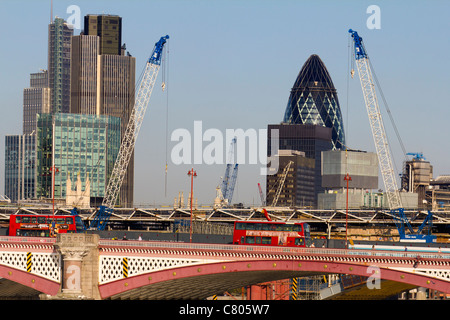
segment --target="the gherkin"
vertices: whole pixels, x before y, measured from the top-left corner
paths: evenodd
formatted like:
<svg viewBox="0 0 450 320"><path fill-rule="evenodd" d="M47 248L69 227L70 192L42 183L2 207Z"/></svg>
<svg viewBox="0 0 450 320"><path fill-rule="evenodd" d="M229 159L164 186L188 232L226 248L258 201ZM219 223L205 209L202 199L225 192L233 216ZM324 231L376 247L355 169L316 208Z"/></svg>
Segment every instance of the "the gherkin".
<svg viewBox="0 0 450 320"><path fill-rule="evenodd" d="M345 149L345 137L342 116L336 90L327 69L318 55L313 54L308 59L303 66L298 75L290 94L283 121L284 123L293 124L308 124L324 126L332 129L332 149Z"/></svg>

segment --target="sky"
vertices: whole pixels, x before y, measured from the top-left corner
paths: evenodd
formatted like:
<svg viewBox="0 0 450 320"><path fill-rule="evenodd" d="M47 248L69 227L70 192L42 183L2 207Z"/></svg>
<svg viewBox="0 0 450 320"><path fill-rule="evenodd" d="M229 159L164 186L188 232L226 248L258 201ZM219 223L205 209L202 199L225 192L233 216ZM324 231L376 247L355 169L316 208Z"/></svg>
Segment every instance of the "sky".
<svg viewBox="0 0 450 320"><path fill-rule="evenodd" d="M410 1L240 0L157 0L101 1L53 0L53 16L69 19L75 11L66 11L72 5L79 7L81 18L88 14L112 14L121 16L123 29L122 40L136 60L136 75L140 73L160 36L169 35L165 68L161 68L135 148L135 206L171 205L181 191L186 199L192 185L187 172L192 168L198 173L194 183L194 193L200 206L212 205L226 164L175 164L170 153L179 142L170 140L172 133L185 128L194 140L194 121L201 121L203 133L211 128L226 136L226 129L265 130L268 124L279 124L282 120L291 89L302 66L311 54L318 54L327 67L337 90L343 118L347 145L351 148L374 152L374 146L358 76L350 77L350 40L348 29L355 29L362 38L406 152L422 152L433 167L433 177L450 173L449 125L450 109L448 96L450 81L450 34L450 1ZM51 17L51 0L0 0L0 44L0 193L4 192L4 135L22 133L23 89L29 86L29 74L47 68L48 25ZM240 166L233 202L249 205L260 205L257 183L265 184L265 177L259 173L263 163L251 164L247 162ZM384 106L380 105L398 174L405 158ZM370 5L378 5L379 15L366 11ZM166 91L161 90L161 81L165 73ZM379 23L374 30L368 21ZM165 174L166 161L168 165L167 180ZM78 35L81 30L75 29L73 34ZM203 142L203 150L210 142Z"/></svg>

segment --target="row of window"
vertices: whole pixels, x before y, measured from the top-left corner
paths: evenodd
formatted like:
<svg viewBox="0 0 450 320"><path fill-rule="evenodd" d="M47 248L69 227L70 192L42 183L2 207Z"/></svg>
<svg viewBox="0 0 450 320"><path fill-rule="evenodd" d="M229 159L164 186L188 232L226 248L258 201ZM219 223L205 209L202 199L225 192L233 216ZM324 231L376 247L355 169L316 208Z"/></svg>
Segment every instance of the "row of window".
<svg viewBox="0 0 450 320"><path fill-rule="evenodd" d="M71 217L59 217L53 218L42 216L18 216L14 219L16 223L31 223L48 224L52 224L54 219L56 224L72 224L73 222L73 218Z"/></svg>
<svg viewBox="0 0 450 320"><path fill-rule="evenodd" d="M248 236L244 236L246 237L241 237L241 244L251 244L249 245L256 244L268 245L272 244L272 238L270 237L266 237ZM295 238L294 244L297 246L304 246L305 242L304 238ZM279 243L279 245L283 245L283 243Z"/></svg>
<svg viewBox="0 0 450 320"><path fill-rule="evenodd" d="M236 224L236 230L251 230L272 231L278 231L289 232L291 231L300 232L304 231L301 224L281 224L259 223L249 223L239 222L237 223Z"/></svg>

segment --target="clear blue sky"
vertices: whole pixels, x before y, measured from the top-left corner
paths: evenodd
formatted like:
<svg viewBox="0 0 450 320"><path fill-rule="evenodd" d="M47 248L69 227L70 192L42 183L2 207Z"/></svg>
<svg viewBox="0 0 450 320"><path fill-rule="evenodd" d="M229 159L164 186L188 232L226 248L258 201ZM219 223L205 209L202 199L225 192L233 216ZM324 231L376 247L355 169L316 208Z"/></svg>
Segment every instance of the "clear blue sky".
<svg viewBox="0 0 450 320"><path fill-rule="evenodd" d="M87 14L115 14L123 17L123 41L132 55L136 57L139 75L156 41L163 35L169 34L168 96L156 86L136 145L135 182L135 204L172 204L179 191L189 192L190 182L187 175L190 165L175 165L170 162L170 151L176 143L166 140L166 108L169 107L169 133L178 128L185 128L192 132L194 120L203 120L203 129L216 128L225 133L226 129L266 129L268 124L279 123L282 119L291 88L303 64L311 54L318 54L328 68L337 90L344 119L347 144L352 148L375 151L358 78L348 80L349 28L356 30L362 36L407 152L422 152L434 167L434 176L450 173L449 125L450 109L448 94L450 82L450 65L448 57L450 52L450 1L292 1L285 0L197 1L192 0L124 1L54 1L53 14L66 19L71 15L65 11L71 5L80 6L82 18ZM0 25L1 32L0 70L0 191L4 186L4 135L22 132L22 90L29 85L29 74L47 68L47 29L50 18L50 0L24 1L0 0ZM225 165L196 165L197 176L194 186L200 204L212 204L216 188L225 169ZM260 204L257 183L265 180L259 173L260 165L241 165L234 200L248 204ZM365 23L370 15L365 10L374 3L381 9L381 30L369 30ZM383 115L394 152L396 167L400 170L404 159L388 119ZM166 145L169 152L167 197L164 190L164 169L166 158Z"/></svg>

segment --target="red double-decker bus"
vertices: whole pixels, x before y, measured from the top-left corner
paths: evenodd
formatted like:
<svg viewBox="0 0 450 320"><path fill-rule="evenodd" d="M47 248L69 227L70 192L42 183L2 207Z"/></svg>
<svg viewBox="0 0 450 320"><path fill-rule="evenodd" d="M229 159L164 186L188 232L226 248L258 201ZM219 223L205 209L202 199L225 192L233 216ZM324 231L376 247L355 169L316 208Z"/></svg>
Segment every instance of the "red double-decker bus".
<svg viewBox="0 0 450 320"><path fill-rule="evenodd" d="M309 224L305 223L291 223L267 221L237 221L234 223L233 244L244 245L278 246L299 247L305 247L310 246L311 241Z"/></svg>
<svg viewBox="0 0 450 320"><path fill-rule="evenodd" d="M36 237L48 237L53 236L57 233L75 233L84 231L84 226L80 216L70 215L37 215L15 214L10 216L9 231L9 236Z"/></svg>

